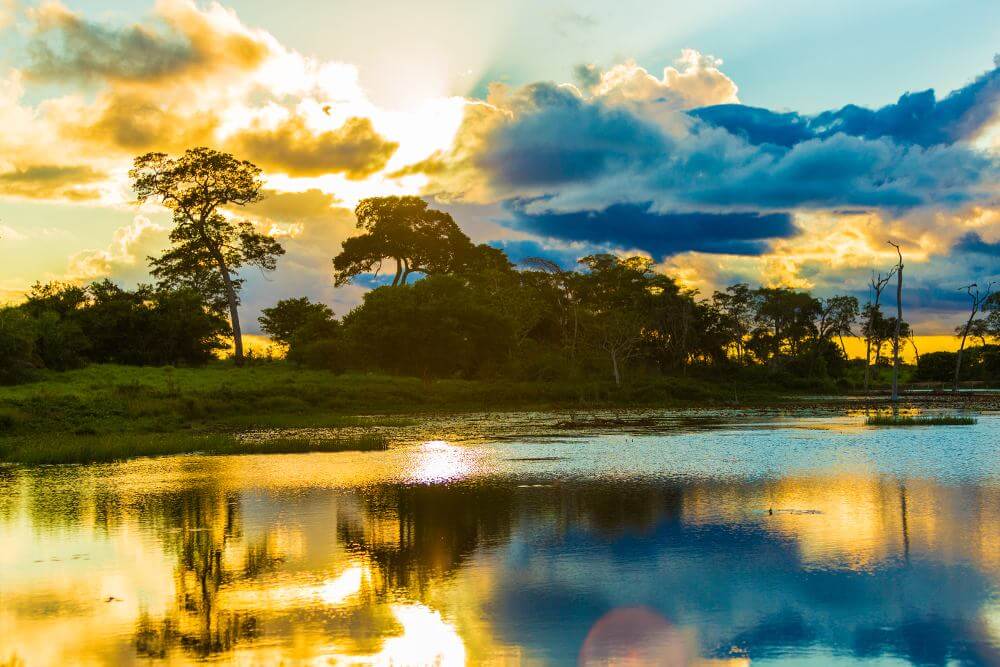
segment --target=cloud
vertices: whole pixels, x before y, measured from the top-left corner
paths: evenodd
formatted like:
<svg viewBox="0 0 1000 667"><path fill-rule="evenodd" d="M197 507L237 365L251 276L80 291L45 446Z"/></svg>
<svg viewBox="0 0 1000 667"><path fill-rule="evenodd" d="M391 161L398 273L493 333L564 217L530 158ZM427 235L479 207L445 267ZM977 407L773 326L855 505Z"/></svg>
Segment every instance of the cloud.
<svg viewBox="0 0 1000 667"><path fill-rule="evenodd" d="M647 104L657 105L675 110L738 102L738 86L719 69L723 61L710 55L705 55L693 49L684 49L676 62L678 68L668 66L664 70L662 78L657 78L632 60L617 65L601 73L598 79L588 87L588 92L607 103L628 105ZM586 83L594 79L594 71L577 69L577 76Z"/></svg>
<svg viewBox="0 0 1000 667"><path fill-rule="evenodd" d="M1000 164L997 157L963 144L931 145L899 143L888 137L871 138L840 133L780 143L753 143L741 135L673 113L675 122L665 126L662 117L652 118L635 109L609 104L602 97L584 98L572 87L537 82L514 91L494 90L486 107L470 106L453 151L427 164L430 192L448 192L450 197L490 200L546 196L546 206L557 211L596 210L617 203L653 203L656 210L756 210L761 209L883 207L898 211L924 206L958 207L973 202L988 202L996 196Z"/></svg>
<svg viewBox="0 0 1000 667"><path fill-rule="evenodd" d="M933 89L902 95L897 102L874 110L852 105L810 116L804 116L797 113L777 113L764 109L732 104L695 109L690 112L692 116L743 138L754 145L767 143L788 147L812 139L821 139L841 134L870 139L890 139L899 144L914 144L925 147L973 139L999 117L1000 111L1000 65L976 78L973 82L938 101Z"/></svg>
<svg viewBox="0 0 1000 667"><path fill-rule="evenodd" d="M310 128L301 116L290 116L272 128L258 124L231 135L227 143L231 150L268 169L296 176L314 176L332 173L344 173L349 179L360 180L383 169L398 147L397 143L387 140L376 132L369 118L349 117L342 126L333 130L317 131Z"/></svg>
<svg viewBox="0 0 1000 667"><path fill-rule="evenodd" d="M0 195L34 199L61 199L75 201L93 200L100 197L100 190L88 186L106 179L106 175L87 166L35 165L0 173Z"/></svg>
<svg viewBox="0 0 1000 667"><path fill-rule="evenodd" d="M154 223L144 216L136 216L132 223L117 230L107 248L95 250L83 250L70 257L65 279L75 282L87 282L108 277L131 284L148 279L148 271L146 265L147 256L158 254L168 243L167 228Z"/></svg>
<svg viewBox="0 0 1000 667"><path fill-rule="evenodd" d="M214 144L218 118L213 112L183 112L179 106L166 103L147 93L112 91L99 96L92 104L79 104L77 99L64 100L53 117L57 120L60 134L67 139L85 142L131 155L145 151L179 152L194 146Z"/></svg>
<svg viewBox="0 0 1000 667"><path fill-rule="evenodd" d="M12 24L16 15L18 2L15 0L0 0L0 30L4 30Z"/></svg>
<svg viewBox="0 0 1000 667"><path fill-rule="evenodd" d="M953 250L960 253L967 253L983 255L1000 258L1000 242L986 242L979 233L973 232L969 232L959 238L953 247Z"/></svg>
<svg viewBox="0 0 1000 667"><path fill-rule="evenodd" d="M28 14L34 24L34 32L27 48L30 62L28 72L39 79L61 81L68 79L105 79L146 83L164 78L229 68L250 69L261 63L270 50L264 40L245 29L217 4L207 11L200 11L189 0L163 0L157 4L157 25L110 26L86 20L55 0L51 0Z"/></svg>
<svg viewBox="0 0 1000 667"><path fill-rule="evenodd" d="M248 206L240 208L239 211L254 217L278 223L306 223L324 220L333 214L335 206L340 201L333 195L314 188L299 192L279 192L272 190L262 191L263 199Z"/></svg>
<svg viewBox="0 0 1000 667"><path fill-rule="evenodd" d="M567 242L554 239L498 239L487 241L489 245L503 250L514 264L519 264L530 258L540 258L552 261L565 270L573 270L577 265L579 259L587 255L602 252L607 252L611 249L606 246L599 246L578 242Z"/></svg>
<svg viewBox="0 0 1000 667"><path fill-rule="evenodd" d="M788 213L739 212L735 213L657 213L647 204L616 204L602 210L565 213L527 213L515 205L512 225L518 229L557 239L640 249L656 257L664 257L686 251L748 255L758 255L767 251L771 239L793 236L797 231Z"/></svg>

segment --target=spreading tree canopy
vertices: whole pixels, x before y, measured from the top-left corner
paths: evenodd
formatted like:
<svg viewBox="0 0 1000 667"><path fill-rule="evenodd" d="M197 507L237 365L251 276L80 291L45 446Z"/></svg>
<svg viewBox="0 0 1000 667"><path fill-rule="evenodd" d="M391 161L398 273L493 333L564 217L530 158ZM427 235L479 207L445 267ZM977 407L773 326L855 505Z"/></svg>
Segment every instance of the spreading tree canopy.
<svg viewBox="0 0 1000 667"><path fill-rule="evenodd" d="M170 235L172 246L159 258L151 258L152 272L164 287L190 287L199 291L219 310L228 307L237 364L242 364L243 351L238 308L238 293L242 284L238 271L243 266L256 266L266 271L275 270L277 257L284 253L282 246L272 237L259 233L248 221L234 221L221 212L224 207L245 205L261 200L260 169L250 162L237 159L231 155L205 148L187 150L182 157L172 158L162 153L150 153L136 158L130 177L140 202L156 198L173 211L174 227Z"/></svg>
<svg viewBox="0 0 1000 667"><path fill-rule="evenodd" d="M430 208L423 199L413 196L370 197L361 201L356 208L357 227L365 232L345 241L340 254L333 260L336 286L346 284L359 274L377 272L385 260L394 260L395 270L392 286L405 285L412 272L428 275L462 271L463 267L482 259L487 251L474 245L448 213Z"/></svg>

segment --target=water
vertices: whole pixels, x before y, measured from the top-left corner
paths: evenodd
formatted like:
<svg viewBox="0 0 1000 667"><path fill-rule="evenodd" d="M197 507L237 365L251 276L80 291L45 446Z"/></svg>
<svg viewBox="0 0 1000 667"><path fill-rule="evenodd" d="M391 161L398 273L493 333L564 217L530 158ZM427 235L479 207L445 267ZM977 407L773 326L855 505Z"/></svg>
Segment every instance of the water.
<svg viewBox="0 0 1000 667"><path fill-rule="evenodd" d="M674 413L661 422L626 428L606 424L599 433L524 426L541 423L535 415L520 416L514 429L484 418L425 424L412 442L388 452L238 457L177 457L104 465L0 470L0 664L55 665L212 662L247 664L576 664L578 660L671 664L1000 665L1000 415L985 415L976 426L870 430L855 416L721 415L700 422Z"/></svg>

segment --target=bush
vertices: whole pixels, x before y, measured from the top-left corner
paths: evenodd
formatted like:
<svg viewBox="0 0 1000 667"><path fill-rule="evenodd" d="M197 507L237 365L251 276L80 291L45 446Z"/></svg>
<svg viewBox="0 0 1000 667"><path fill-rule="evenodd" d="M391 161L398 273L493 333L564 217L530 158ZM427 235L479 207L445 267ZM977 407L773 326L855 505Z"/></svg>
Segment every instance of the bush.
<svg viewBox="0 0 1000 667"><path fill-rule="evenodd" d="M920 355L915 377L917 381L934 382L943 382L953 380L957 355L953 352L940 351L927 353Z"/></svg>
<svg viewBox="0 0 1000 667"><path fill-rule="evenodd" d="M33 358L35 334L33 324L28 316L17 308L0 308L0 384L13 384L30 380L34 372Z"/></svg>
<svg viewBox="0 0 1000 667"><path fill-rule="evenodd" d="M348 357L343 341L337 339L328 338L291 345L287 357L289 361L311 368L327 370L340 374L346 370Z"/></svg>
<svg viewBox="0 0 1000 667"><path fill-rule="evenodd" d="M421 376L454 376L476 377L483 368L496 367L510 349L512 335L509 321L482 303L473 291L460 280L449 276L432 276L410 285L379 288L365 295L363 304L351 312L344 320L345 334L353 355L351 364L357 363L361 369L377 369L390 372Z"/></svg>

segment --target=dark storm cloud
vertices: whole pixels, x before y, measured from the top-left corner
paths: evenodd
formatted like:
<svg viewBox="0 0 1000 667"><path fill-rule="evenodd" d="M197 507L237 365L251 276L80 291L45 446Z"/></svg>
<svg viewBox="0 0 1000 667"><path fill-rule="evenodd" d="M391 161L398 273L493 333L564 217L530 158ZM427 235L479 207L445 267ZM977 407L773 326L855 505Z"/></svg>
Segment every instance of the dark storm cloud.
<svg viewBox="0 0 1000 667"><path fill-rule="evenodd" d="M568 89L551 84L533 84L520 91L523 112L515 122L504 124L491 134L488 146L476 159L478 166L503 185L516 188L523 186L551 186L589 180L614 170L627 168L650 167L662 156L666 149L664 137L656 127L623 109L608 108L587 102Z"/></svg>
<svg viewBox="0 0 1000 667"><path fill-rule="evenodd" d="M1000 242L991 243L986 241L977 233L973 232L969 232L961 237L953 247L953 250L960 253L968 253L1000 258Z"/></svg>
<svg viewBox="0 0 1000 667"><path fill-rule="evenodd" d="M797 232L788 213L737 212L733 213L657 213L647 204L617 204L600 211L583 211L567 213L528 213L515 204L511 206L514 213L513 226L528 232L569 241L581 241L595 244L608 243L622 247L641 249L659 258L687 251L749 255L759 255L767 250L771 239L789 237Z"/></svg>
<svg viewBox="0 0 1000 667"><path fill-rule="evenodd" d="M751 144L771 144L787 147L812 139L821 139L841 134L869 139L887 138L902 144L914 144L925 147L951 143L973 137L996 117L1000 98L1000 66L995 68L938 101L933 89L902 95L897 102L875 110L853 105L849 105L813 116L804 116L797 113L779 113L764 109L734 104L705 107L688 112L692 116L743 138Z"/></svg>
<svg viewBox="0 0 1000 667"><path fill-rule="evenodd" d="M548 84L536 84L521 91L512 119L490 131L474 161L497 190L515 196L528 192L555 195L553 209L600 208L616 202L655 201L660 208L761 209L876 207L899 211L926 205L953 207L983 199L1000 172L996 158L961 144L925 146L918 143L900 143L886 136L876 138L840 133L801 140L806 129L794 122L767 130L776 140L756 145L729 131L699 122L685 132L668 132L632 110L582 98L566 88ZM576 203L563 203L570 191Z"/></svg>

